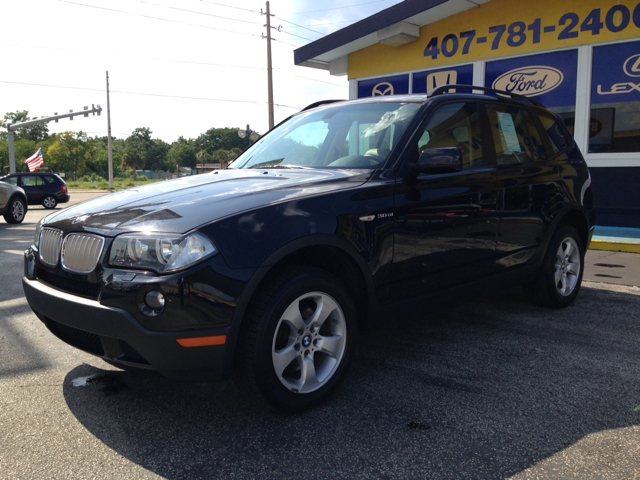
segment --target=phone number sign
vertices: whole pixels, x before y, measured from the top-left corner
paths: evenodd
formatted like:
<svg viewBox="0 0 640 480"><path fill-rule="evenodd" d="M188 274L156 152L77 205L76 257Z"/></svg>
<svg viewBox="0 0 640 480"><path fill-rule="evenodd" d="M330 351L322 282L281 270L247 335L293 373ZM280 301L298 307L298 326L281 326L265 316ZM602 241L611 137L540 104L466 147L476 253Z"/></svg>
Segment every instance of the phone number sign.
<svg viewBox="0 0 640 480"><path fill-rule="evenodd" d="M440 54L446 57L453 57L460 51L462 55L467 55L476 44L491 44L491 50L500 50L500 46L511 48L519 47L528 42L532 44L540 44L543 36L547 36L551 39L559 41L578 38L580 36L598 36L604 30L613 33L621 32L632 24L636 29L640 29L640 2L631 9L623 4L616 4L605 10L601 8L595 8L582 18L576 12L568 12L561 15L557 22L543 25L541 17L536 18L530 23L521 20L489 26L487 31L469 30L457 33L450 33L442 37L432 37L423 51L423 56L436 60Z"/></svg>
<svg viewBox="0 0 640 480"><path fill-rule="evenodd" d="M574 0L570 1L540 0L533 2L515 2L511 0L492 0L478 7L469 9L421 28L419 40L398 48L377 44L349 55L349 78L359 78L394 71L413 70L499 57L630 38L640 37L640 2L636 0Z"/></svg>

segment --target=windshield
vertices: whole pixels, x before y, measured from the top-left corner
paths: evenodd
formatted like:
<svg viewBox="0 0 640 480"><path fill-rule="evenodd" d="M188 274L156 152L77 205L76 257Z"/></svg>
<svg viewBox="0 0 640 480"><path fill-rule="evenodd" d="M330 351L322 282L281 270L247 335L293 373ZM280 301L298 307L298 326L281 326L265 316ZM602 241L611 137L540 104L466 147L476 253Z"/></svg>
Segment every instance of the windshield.
<svg viewBox="0 0 640 480"><path fill-rule="evenodd" d="M239 169L260 168L377 168L382 165L399 139L404 129L421 106L417 103L393 103L386 102L372 104L338 105L298 115L290 119L255 144L233 162L229 167Z"/></svg>

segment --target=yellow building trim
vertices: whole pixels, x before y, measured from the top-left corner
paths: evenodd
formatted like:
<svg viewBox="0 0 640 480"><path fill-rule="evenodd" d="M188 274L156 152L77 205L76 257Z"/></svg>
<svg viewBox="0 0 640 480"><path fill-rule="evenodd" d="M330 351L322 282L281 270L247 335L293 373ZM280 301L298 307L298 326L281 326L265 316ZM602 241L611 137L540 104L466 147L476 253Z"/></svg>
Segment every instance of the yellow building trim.
<svg viewBox="0 0 640 480"><path fill-rule="evenodd" d="M376 44L348 55L348 77L352 79L413 70L425 69L480 60L617 40L636 38L640 37L640 2L636 0L492 0L486 3L420 28L420 37L417 41L398 47ZM426 57L423 53L430 43L434 47Z"/></svg>

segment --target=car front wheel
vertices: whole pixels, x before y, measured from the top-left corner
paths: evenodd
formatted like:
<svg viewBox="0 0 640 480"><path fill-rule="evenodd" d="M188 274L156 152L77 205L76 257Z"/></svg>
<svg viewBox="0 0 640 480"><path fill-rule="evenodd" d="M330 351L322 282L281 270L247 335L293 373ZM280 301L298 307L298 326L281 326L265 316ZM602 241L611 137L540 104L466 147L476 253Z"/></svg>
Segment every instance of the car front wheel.
<svg viewBox="0 0 640 480"><path fill-rule="evenodd" d="M251 314L241 330L234 372L235 379L244 390L254 397L264 400L276 409L291 412L304 411L321 403L329 396L343 379L352 354L356 329L356 316L352 301L347 292L337 279L323 271L298 267L291 267L279 271L257 295Z"/></svg>
<svg viewBox="0 0 640 480"><path fill-rule="evenodd" d="M57 200L54 196L50 195L48 195L44 197L43 202L43 206L47 209L54 209L57 205Z"/></svg>
<svg viewBox="0 0 640 480"><path fill-rule="evenodd" d="M538 277L528 288L534 299L542 305L554 308L560 308L570 305L576 297L580 289L584 266L584 248L578 231L570 225L564 225L554 234L547 251Z"/></svg>
<svg viewBox="0 0 640 480"><path fill-rule="evenodd" d="M3 216L6 222L11 224L15 224L22 223L25 217L27 209L26 204L22 199L18 198L10 199L10 203L6 212Z"/></svg>

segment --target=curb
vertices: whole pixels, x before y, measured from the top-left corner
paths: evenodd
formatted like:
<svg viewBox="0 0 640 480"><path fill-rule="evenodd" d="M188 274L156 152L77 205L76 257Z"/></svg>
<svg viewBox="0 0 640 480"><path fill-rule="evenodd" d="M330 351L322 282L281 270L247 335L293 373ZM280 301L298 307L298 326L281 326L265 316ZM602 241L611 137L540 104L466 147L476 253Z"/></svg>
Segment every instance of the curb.
<svg viewBox="0 0 640 480"><path fill-rule="evenodd" d="M592 239L592 240L588 249L597 250L614 251L619 252L640 253L640 243L611 241L601 240Z"/></svg>

